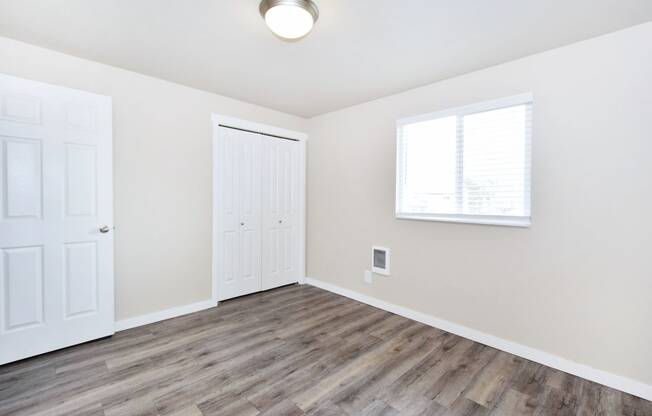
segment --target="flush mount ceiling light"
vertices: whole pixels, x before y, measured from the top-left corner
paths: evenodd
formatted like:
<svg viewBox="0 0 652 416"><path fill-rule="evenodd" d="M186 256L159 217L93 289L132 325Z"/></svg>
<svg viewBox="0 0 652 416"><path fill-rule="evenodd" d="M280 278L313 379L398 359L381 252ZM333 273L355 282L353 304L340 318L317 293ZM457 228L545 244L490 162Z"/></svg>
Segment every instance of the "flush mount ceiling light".
<svg viewBox="0 0 652 416"><path fill-rule="evenodd" d="M319 15L318 9L315 3L310 0L262 0L259 7L260 12L270 30L278 36L285 39L298 39L308 34L317 20Z"/></svg>

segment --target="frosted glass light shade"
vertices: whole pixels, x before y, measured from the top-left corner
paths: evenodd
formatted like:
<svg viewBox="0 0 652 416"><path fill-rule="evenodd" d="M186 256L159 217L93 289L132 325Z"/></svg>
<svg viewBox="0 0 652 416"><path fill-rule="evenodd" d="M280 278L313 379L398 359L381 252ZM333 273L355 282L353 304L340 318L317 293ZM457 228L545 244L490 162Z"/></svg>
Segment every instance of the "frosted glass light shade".
<svg viewBox="0 0 652 416"><path fill-rule="evenodd" d="M317 18L318 14L316 7L311 1L303 0L263 0L260 6L260 11L271 31L281 38L290 39L298 39L308 34L312 29Z"/></svg>

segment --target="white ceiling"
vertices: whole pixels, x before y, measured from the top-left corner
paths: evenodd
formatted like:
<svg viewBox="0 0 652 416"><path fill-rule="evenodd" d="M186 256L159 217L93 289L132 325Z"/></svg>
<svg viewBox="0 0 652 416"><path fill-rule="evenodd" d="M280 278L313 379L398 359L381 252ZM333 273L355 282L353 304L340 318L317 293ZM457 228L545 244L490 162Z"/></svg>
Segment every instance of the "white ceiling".
<svg viewBox="0 0 652 416"><path fill-rule="evenodd" d="M588 38L652 20L652 0L317 0L321 15L313 32L301 41L290 43L278 39L269 32L258 12L258 0L0 0L0 35L217 93L294 114L309 117Z"/></svg>

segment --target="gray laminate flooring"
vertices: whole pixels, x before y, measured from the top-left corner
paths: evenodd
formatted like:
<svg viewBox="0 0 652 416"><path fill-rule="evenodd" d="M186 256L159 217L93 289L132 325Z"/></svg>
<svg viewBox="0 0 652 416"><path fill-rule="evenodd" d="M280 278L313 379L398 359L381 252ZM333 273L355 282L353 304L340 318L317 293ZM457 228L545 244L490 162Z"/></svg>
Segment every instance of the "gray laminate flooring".
<svg viewBox="0 0 652 416"><path fill-rule="evenodd" d="M241 416L300 415L340 416L361 415L610 415L635 416L652 415L652 403L517 357L483 345L313 287L294 285L221 303L217 308L118 333L114 336L0 367L0 415L135 416L165 415L184 416L233 415Z"/></svg>

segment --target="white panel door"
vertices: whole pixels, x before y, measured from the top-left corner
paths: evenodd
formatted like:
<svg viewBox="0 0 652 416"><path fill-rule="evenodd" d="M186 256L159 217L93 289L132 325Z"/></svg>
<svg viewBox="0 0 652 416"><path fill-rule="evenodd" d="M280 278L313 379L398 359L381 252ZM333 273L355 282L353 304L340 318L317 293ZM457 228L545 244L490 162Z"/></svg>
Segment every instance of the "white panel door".
<svg viewBox="0 0 652 416"><path fill-rule="evenodd" d="M263 148L263 255L262 284L264 290L298 282L300 277L299 262L299 167L300 143L296 141L276 138L268 136L262 136Z"/></svg>
<svg viewBox="0 0 652 416"><path fill-rule="evenodd" d="M0 74L0 364L9 362L113 334L114 329L112 202L112 119L110 98L21 79Z"/></svg>
<svg viewBox="0 0 652 416"><path fill-rule="evenodd" d="M256 292L261 290L261 170L260 150L261 135L229 128L219 127L220 132L217 144L218 148L218 182L219 195L216 201L218 208L218 300L223 300Z"/></svg>

